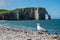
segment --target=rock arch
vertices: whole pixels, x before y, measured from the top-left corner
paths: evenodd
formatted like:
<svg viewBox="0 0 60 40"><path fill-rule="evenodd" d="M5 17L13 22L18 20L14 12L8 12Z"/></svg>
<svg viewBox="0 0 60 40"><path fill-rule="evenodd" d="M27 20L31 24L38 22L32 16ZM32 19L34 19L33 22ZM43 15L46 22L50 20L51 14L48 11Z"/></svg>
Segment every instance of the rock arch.
<svg viewBox="0 0 60 40"><path fill-rule="evenodd" d="M50 14L47 13L46 15L48 16L48 20L52 19L51 18ZM45 16L45 18L46 18L46 17Z"/></svg>
<svg viewBox="0 0 60 40"><path fill-rule="evenodd" d="M37 11L38 9L39 16L39 20L46 20L46 14L47 16L49 21L51 19L50 15L45 8L38 8Z"/></svg>

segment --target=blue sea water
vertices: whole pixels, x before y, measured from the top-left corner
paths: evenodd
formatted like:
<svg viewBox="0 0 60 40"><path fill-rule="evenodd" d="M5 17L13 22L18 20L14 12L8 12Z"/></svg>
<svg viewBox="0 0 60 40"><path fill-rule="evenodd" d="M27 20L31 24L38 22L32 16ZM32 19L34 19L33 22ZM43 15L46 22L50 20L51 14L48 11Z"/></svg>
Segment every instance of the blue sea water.
<svg viewBox="0 0 60 40"><path fill-rule="evenodd" d="M56 33L60 34L60 19L53 19L51 20L38 20L40 21L34 20L27 20L23 21L25 20L21 21L12 21L14 20L10 21L0 21L0 27L2 25L8 27L15 28L28 30L32 30L37 31L37 27L36 24L39 23L40 23L40 25L44 28L50 33Z"/></svg>

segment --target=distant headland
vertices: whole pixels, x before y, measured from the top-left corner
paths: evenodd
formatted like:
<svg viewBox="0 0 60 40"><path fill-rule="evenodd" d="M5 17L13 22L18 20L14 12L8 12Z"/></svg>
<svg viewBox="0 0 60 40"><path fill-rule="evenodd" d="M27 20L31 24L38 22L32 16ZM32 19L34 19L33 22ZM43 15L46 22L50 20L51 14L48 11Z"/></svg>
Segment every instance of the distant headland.
<svg viewBox="0 0 60 40"><path fill-rule="evenodd" d="M49 19L50 21L51 17L45 8L39 7L30 7L26 8L17 8L13 10L0 9L0 20L46 20L46 16L45 15L49 16L48 17L48 21Z"/></svg>

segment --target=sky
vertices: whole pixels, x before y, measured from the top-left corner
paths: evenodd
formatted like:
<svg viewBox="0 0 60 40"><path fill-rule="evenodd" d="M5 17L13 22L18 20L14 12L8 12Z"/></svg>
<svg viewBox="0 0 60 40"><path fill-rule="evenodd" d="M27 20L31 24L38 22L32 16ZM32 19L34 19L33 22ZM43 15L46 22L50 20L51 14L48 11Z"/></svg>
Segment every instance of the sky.
<svg viewBox="0 0 60 40"><path fill-rule="evenodd" d="M19 8L32 7L42 7L46 8L47 12L50 14L52 19L60 19L60 0L0 0L0 9L10 9L8 10L12 9Z"/></svg>

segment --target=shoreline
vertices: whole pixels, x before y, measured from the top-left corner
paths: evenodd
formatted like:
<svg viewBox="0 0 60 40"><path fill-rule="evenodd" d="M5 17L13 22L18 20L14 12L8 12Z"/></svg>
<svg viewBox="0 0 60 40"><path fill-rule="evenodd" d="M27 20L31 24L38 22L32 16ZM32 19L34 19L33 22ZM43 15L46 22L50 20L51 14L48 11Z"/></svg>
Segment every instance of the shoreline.
<svg viewBox="0 0 60 40"><path fill-rule="evenodd" d="M0 22L4 21L3 22L8 20L0 20Z"/></svg>
<svg viewBox="0 0 60 40"><path fill-rule="evenodd" d="M43 32L38 32L32 31L21 29L20 30L15 28L9 28L1 26L0 27L0 40L60 40L60 35L58 34L49 34L44 32L42 33Z"/></svg>

